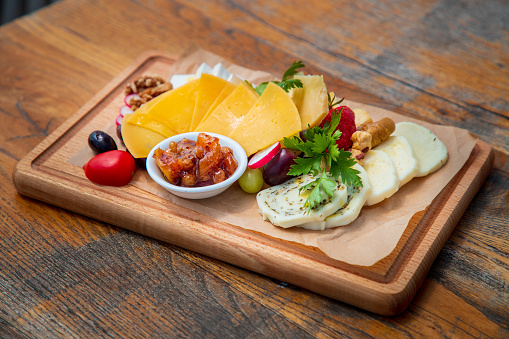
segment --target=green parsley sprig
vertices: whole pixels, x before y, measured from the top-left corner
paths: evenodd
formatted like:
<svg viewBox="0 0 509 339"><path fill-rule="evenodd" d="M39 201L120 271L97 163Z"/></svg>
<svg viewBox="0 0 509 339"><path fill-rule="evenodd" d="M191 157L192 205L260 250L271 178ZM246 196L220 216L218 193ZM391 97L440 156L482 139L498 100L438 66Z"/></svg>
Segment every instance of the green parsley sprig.
<svg viewBox="0 0 509 339"><path fill-rule="evenodd" d="M330 123L325 123L322 129L318 126L308 129L305 133L305 141L295 136L291 138L284 138L283 145L290 149L301 151L304 153L304 157L295 159L295 163L290 168L288 174L294 176L303 175L311 172L317 179L300 188L299 193L311 189L311 191L305 203L309 211L320 205L324 197L322 192L332 197L337 184L336 181L340 176L343 183L349 186L362 187L362 180L357 174L361 172L351 167L356 163L351 157L351 153L338 148L336 141L341 137L342 131L336 130L341 118L342 109L338 112L333 112Z"/></svg>
<svg viewBox="0 0 509 339"><path fill-rule="evenodd" d="M302 61L294 61L290 67L286 70L281 81L270 81L276 84L282 88L287 92L293 88L302 88L303 86L302 82L297 79L293 79L293 76L298 73L297 69L305 67ZM264 82L255 88L255 90L260 96L270 82Z"/></svg>

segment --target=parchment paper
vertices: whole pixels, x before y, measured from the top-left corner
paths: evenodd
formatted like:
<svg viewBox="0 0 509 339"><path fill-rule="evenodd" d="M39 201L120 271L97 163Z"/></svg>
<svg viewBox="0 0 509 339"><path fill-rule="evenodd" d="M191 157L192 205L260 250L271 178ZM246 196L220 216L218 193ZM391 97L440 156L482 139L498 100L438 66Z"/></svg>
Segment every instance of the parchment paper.
<svg viewBox="0 0 509 339"><path fill-rule="evenodd" d="M306 230L298 227L287 229L277 227L263 220L259 212L254 194L246 194L236 183L225 192L216 197L200 200L188 200L174 196L153 182L145 171L138 170L131 184L177 204L227 223L247 229L264 233L270 236L318 248L331 258L351 264L363 266L371 266L391 253L394 249L413 215L425 209L464 165L476 143L477 138L467 131L459 128L435 125L413 119L379 108L345 100L344 104L352 108L365 108L375 121L385 116L392 118L395 122L412 121L428 128L446 145L450 157L442 169L425 177L413 179L391 197L376 205L363 208L357 220L347 226L321 231ZM238 75L256 84L276 78L267 73L250 70L233 64L216 55L200 49L191 49L179 58L166 75L168 79L172 74L192 74L203 61L213 66L220 61L230 73ZM71 163L82 167L94 154L85 146L68 160ZM103 127L111 136L115 135L114 123Z"/></svg>

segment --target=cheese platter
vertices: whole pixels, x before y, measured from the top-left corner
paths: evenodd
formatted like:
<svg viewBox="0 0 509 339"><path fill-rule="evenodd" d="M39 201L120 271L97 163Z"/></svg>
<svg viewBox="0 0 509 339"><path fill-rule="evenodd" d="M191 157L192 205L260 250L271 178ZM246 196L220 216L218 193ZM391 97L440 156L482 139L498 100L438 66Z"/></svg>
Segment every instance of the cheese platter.
<svg viewBox="0 0 509 339"><path fill-rule="evenodd" d="M412 214L390 252L381 259L370 265L353 264L347 260L334 259L322 248L288 238L283 238L217 216L184 201L168 199L166 195L153 193L136 184L117 187L94 184L85 177L82 167L70 160L81 151L91 131L111 124L124 102L123 90L126 83L145 74L167 74L178 58L158 52L149 52L143 55L106 86L31 152L19 162L13 176L18 193L163 241L257 272L382 315L396 315L408 306L438 253L468 205L487 177L493 164L493 154L489 145L477 140L465 163L426 208ZM132 180L136 183L147 179L144 170L138 170ZM189 121L190 125L198 126L197 122Z"/></svg>

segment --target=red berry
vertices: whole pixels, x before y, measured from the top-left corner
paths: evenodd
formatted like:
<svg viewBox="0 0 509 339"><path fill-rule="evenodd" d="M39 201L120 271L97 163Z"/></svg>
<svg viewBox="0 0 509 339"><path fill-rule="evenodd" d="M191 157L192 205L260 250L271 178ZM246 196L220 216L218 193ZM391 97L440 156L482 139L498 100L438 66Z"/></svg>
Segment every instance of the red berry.
<svg viewBox="0 0 509 339"><path fill-rule="evenodd" d="M136 169L135 159L128 152L120 150L113 150L107 152L101 153L90 159L83 167L86 177L93 182L100 185L117 186L127 185L131 180Z"/></svg>
<svg viewBox="0 0 509 339"><path fill-rule="evenodd" d="M339 149L343 149L347 150L351 147L352 143L351 137L356 130L355 119L355 115L353 111L349 107L345 106L341 106L330 110L329 112L320 125L322 128L326 122L330 123L333 112L337 115L341 109L341 117L340 121L336 130L341 130L342 134L340 138L336 143Z"/></svg>

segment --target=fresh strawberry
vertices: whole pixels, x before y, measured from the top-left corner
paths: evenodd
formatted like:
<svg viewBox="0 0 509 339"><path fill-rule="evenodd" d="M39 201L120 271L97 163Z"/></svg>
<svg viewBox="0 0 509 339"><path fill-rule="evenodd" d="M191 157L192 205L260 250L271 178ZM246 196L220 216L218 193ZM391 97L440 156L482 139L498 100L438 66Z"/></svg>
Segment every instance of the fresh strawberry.
<svg viewBox="0 0 509 339"><path fill-rule="evenodd" d="M351 137L356 130L355 119L355 115L353 111L349 107L345 106L341 106L330 110L327 115L320 124L320 127L324 128L323 127L326 122L330 123L333 113L338 114L341 110L341 118L338 126L335 130L339 130L343 133L340 138L336 143L339 149L343 149L347 150L351 147L352 143Z"/></svg>

